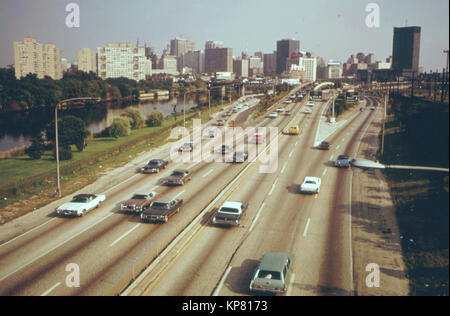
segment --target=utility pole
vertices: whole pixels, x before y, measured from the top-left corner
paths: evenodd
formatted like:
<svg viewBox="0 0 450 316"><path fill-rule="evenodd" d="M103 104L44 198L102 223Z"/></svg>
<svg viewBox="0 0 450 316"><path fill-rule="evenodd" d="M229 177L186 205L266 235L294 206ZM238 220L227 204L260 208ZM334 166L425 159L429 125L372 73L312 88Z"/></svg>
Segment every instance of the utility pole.
<svg viewBox="0 0 450 316"><path fill-rule="evenodd" d="M385 94L384 103L384 113L382 129L382 137L381 152L381 156L385 155L384 154L384 150L385 136L385 125L386 117L387 99L387 94Z"/></svg>

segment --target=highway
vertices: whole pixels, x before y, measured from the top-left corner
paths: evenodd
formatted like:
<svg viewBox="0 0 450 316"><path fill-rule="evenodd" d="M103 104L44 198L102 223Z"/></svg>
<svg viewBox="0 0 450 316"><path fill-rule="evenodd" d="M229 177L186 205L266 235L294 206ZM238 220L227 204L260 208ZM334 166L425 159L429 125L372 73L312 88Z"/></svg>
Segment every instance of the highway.
<svg viewBox="0 0 450 316"><path fill-rule="evenodd" d="M143 156L123 168L113 171L82 192L105 193L107 198L100 208L88 213L85 217L72 219L56 217L54 208L71 198L66 197L24 220L18 230L11 229L0 245L0 295L117 295L125 292L130 295L249 295L248 285L257 262L265 251L289 252L295 254L294 271L287 295L353 295L354 270L352 260L351 213L351 171L334 169L331 162L340 154L354 154L368 125L372 122L375 111L355 112L344 127L328 138L332 145L330 152L313 148L319 121L327 102L318 103L310 116L303 113L305 101L284 107L292 110L292 116L280 116L275 119L259 118L257 126L278 126L278 167L275 173L259 173L259 160L242 164L194 162L186 163L170 163L166 170L156 175L141 175L135 170L151 158L169 158L170 144ZM155 191L162 201L180 197L185 201L181 211L165 224L143 224L137 215L124 214L119 211L120 203L136 193ZM236 228L213 227L209 222L216 209L226 200L249 202L249 209L241 226ZM190 169L193 180L181 187L172 188L159 185L159 180L180 167ZM322 177L322 189L318 195L300 195L296 189L306 175ZM66 286L67 267L72 262L80 267L80 287ZM298 124L303 132L298 136L281 135L281 130L293 124ZM139 278L140 273L152 263L151 267Z"/></svg>

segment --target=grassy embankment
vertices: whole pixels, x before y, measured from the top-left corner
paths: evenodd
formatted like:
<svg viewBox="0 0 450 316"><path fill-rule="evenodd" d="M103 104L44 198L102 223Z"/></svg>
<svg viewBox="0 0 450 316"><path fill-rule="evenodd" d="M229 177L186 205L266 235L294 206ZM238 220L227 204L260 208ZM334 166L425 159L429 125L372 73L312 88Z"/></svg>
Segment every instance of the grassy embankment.
<svg viewBox="0 0 450 316"><path fill-rule="evenodd" d="M183 115L179 115L175 121L173 117L165 119L161 127L148 127L132 131L131 135L117 139L106 137L92 138L84 152L77 152L73 147L73 160L61 162L61 170L78 163L83 166L71 172L66 172L61 178L61 184L63 195L68 195L95 181L109 169L116 168L124 165L141 153L166 143L171 131L170 126L174 124L183 125ZM26 190L20 190L20 184L15 188L16 192L9 190L0 190L0 223L3 223L49 203L55 199L56 181L56 165L50 151L44 154L40 160L31 160L27 155L0 160L0 184L25 182ZM186 127L191 127L194 119L199 119L198 112L186 114ZM28 179L36 177L40 180L42 174L46 175L50 174L50 177L44 176L38 184L34 185L27 183ZM211 120L207 109L201 112L202 123ZM211 107L212 113L220 111L222 107ZM127 150L117 149L121 146ZM151 138L146 138L146 135L151 135ZM135 143L128 147L129 143Z"/></svg>
<svg viewBox="0 0 450 316"><path fill-rule="evenodd" d="M395 205L400 230L402 237L402 246L410 284L410 295L449 295L449 193L448 174L433 172L411 172L404 170L387 170L386 173ZM395 103L396 109L388 105L388 117L386 125L385 146L384 155L379 157L380 161L388 164L433 166L448 167L448 104L445 105L403 98L391 100ZM405 114L408 110L413 112Z"/></svg>

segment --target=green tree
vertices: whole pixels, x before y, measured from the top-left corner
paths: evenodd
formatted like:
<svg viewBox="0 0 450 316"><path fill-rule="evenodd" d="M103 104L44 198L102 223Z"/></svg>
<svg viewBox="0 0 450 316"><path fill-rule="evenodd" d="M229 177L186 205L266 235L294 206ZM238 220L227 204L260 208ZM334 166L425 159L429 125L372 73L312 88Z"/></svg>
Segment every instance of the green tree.
<svg viewBox="0 0 450 316"><path fill-rule="evenodd" d="M45 151L45 146L44 141L42 135L42 133L38 133L40 134L36 136L31 138L31 145L25 149L25 153L31 158L35 160L40 160L42 155Z"/></svg>
<svg viewBox="0 0 450 316"><path fill-rule="evenodd" d="M121 114L121 116L130 118L131 129L135 130L141 128L145 126L145 121L143 116L139 110L135 108L127 108L124 113Z"/></svg>
<svg viewBox="0 0 450 316"><path fill-rule="evenodd" d="M163 116L162 112L158 110L153 110L148 116L146 122L147 126L151 127L160 126L162 125L163 120Z"/></svg>
<svg viewBox="0 0 450 316"><path fill-rule="evenodd" d="M61 147L70 147L70 145L75 145L79 151L83 151L87 145L86 139L91 134L85 128L85 123L80 119L74 116L67 116L58 120L58 129L59 143ZM47 126L46 131L46 136L48 140L55 141L55 128L54 121Z"/></svg>
<svg viewBox="0 0 450 316"><path fill-rule="evenodd" d="M117 138L130 135L131 131L131 127L130 120L128 117L118 117L120 118L116 118L108 129L108 130L110 137L113 137L117 139Z"/></svg>

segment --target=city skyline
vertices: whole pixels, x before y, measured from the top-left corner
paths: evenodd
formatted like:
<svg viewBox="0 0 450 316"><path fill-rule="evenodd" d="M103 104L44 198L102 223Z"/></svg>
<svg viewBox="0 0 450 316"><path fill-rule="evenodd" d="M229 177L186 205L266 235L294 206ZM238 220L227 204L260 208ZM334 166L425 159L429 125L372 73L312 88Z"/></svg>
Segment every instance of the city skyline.
<svg viewBox="0 0 450 316"><path fill-rule="evenodd" d="M448 28L441 27L448 24L448 0L433 0L434 6L419 1L401 0L392 3L384 0L376 2L380 8L380 27L370 28L365 25L365 20L369 12L364 11L368 2L357 0L350 0L340 3L322 0L315 3L304 3L289 0L276 2L247 0L242 3L237 1L226 2L195 0L189 2L174 0L162 2L134 0L132 6L114 0L105 5L102 1L65 1L55 5L53 1L42 0L31 3L21 0L5 0L0 5L0 26L2 30L1 38L0 68L14 63L13 41L20 41L25 37L30 36L43 43L51 43L62 49L62 56L74 63L78 51L86 47L95 50L110 43L123 42L146 44L159 53L169 45L172 39L181 36L194 42L197 50L204 49L205 41L218 40L233 49L233 55L238 56L244 51L251 55L258 50L268 54L276 50L276 41L286 38L299 40L302 50L311 52L327 60L333 59L345 62L352 53L373 53L380 62L392 55L393 27L418 26L422 27L422 39L420 65L426 71L442 70L445 65L443 50L448 48ZM72 2L80 6L80 28L68 28L65 24L65 6Z"/></svg>

